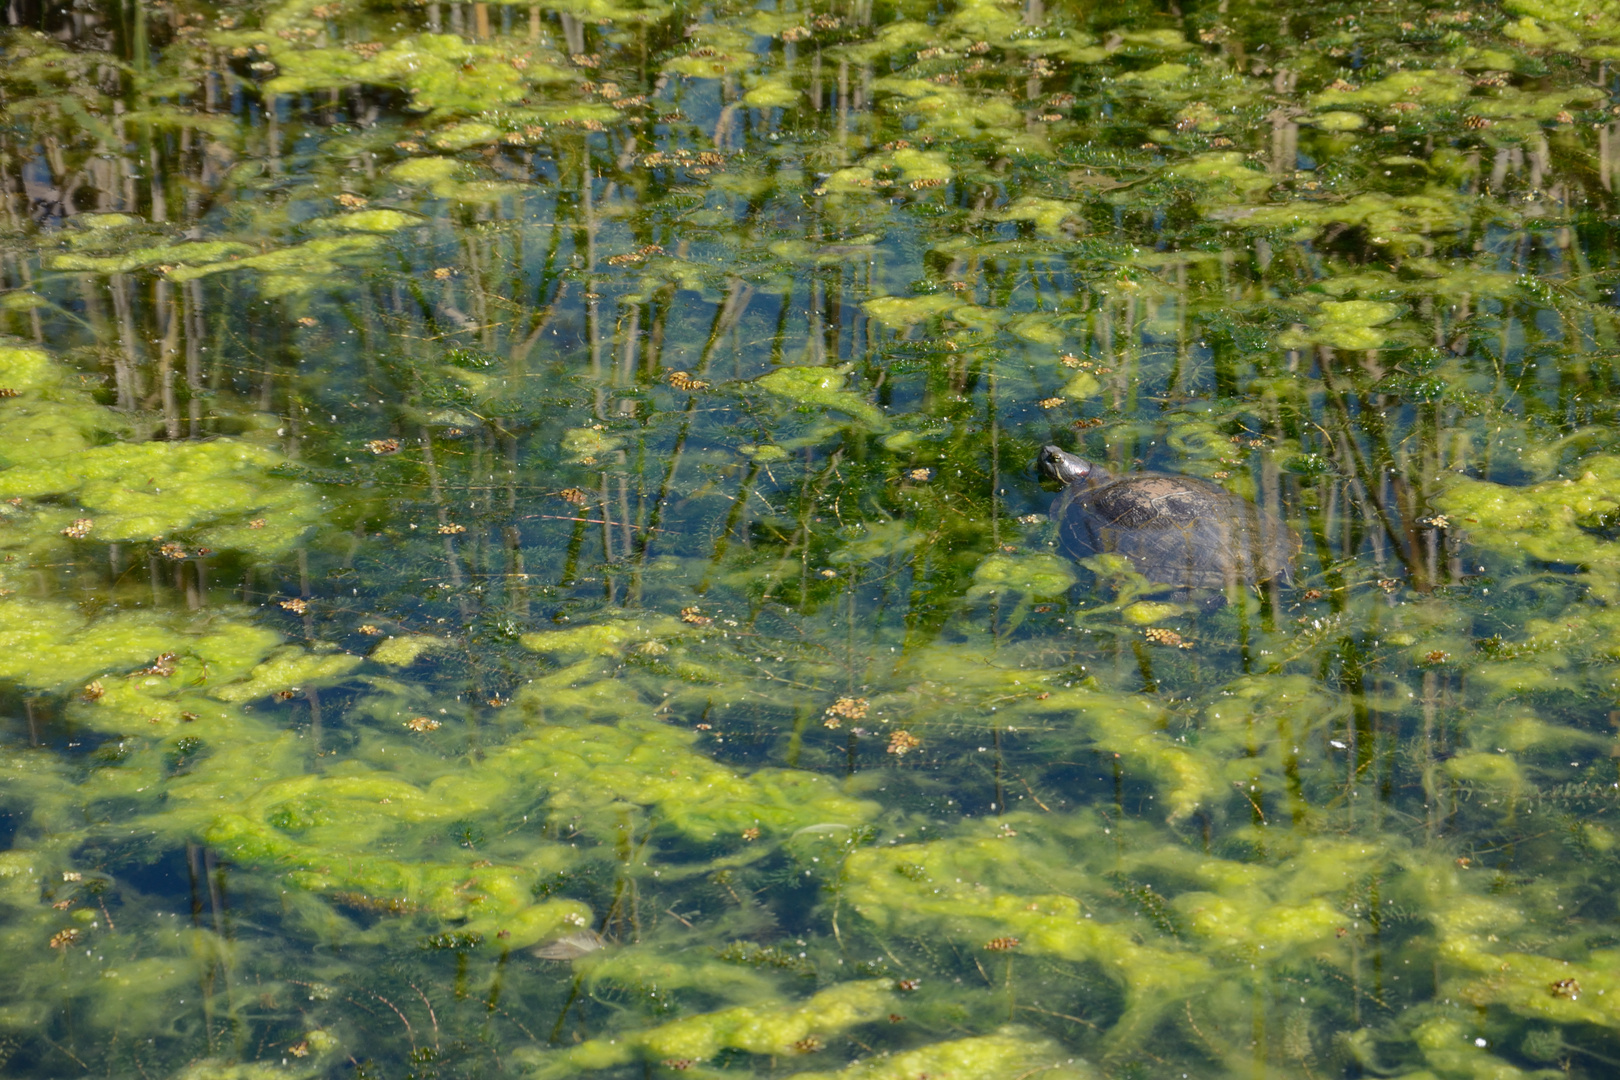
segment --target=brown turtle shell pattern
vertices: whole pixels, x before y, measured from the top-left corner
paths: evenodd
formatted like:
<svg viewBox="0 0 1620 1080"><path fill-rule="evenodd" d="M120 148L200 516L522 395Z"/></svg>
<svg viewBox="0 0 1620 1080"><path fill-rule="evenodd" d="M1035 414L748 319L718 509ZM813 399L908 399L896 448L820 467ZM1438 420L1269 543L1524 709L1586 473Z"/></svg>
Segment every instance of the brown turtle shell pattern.
<svg viewBox="0 0 1620 1080"><path fill-rule="evenodd" d="M1099 485L1073 484L1054 503L1051 516L1060 523L1062 546L1076 560L1103 552L1126 555L1137 572L1157 583L1182 587L1219 589L1269 580L1291 581L1291 562L1300 545L1288 525L1246 500L1199 478L1159 474L1142 474L1121 478L1108 478Z"/></svg>

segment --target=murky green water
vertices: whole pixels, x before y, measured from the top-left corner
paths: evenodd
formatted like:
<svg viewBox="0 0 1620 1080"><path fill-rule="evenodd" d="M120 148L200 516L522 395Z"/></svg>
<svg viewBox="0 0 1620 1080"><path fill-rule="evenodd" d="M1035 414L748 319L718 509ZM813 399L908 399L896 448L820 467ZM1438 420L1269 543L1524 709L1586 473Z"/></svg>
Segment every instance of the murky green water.
<svg viewBox="0 0 1620 1080"><path fill-rule="evenodd" d="M1614 1076L1620 1069L1620 398L1618 4L1527 0L1492 6L941 4L289 3L15 4L0 66L0 558L0 1072L13 1077L842 1077L851 1080ZM1159 592L1116 562L1065 560L1031 461L1050 442L1110 466L1203 476L1287 519L1303 541L1292 583L1212 597Z"/></svg>

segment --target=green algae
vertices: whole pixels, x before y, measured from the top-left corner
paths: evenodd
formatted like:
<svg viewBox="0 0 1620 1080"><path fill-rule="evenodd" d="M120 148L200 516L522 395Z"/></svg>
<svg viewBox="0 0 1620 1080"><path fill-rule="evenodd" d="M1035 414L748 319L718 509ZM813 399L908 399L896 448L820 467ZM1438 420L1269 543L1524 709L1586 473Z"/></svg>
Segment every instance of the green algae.
<svg viewBox="0 0 1620 1080"><path fill-rule="evenodd" d="M798 1043L800 1053L806 1052L806 1040L811 1036L833 1036L854 1025L880 1019L894 1006L892 986L886 979L841 983L791 1007L741 1006L719 1012L688 1017L641 1032L627 1033L611 1041L592 1040L548 1058L537 1059L533 1076L573 1076L579 1071L604 1069L642 1059L653 1061L707 1061L726 1049L757 1055L793 1054Z"/></svg>
<svg viewBox="0 0 1620 1080"><path fill-rule="evenodd" d="M403 637L389 637L372 650L368 657L371 661L391 666L409 666L430 652L454 646L450 640L426 635Z"/></svg>
<svg viewBox="0 0 1620 1080"><path fill-rule="evenodd" d="M791 367L776 370L756 380L755 385L773 395L801 406L817 407L846 414L870 428L881 432L889 426L880 409L844 387L848 370Z"/></svg>
<svg viewBox="0 0 1620 1080"><path fill-rule="evenodd" d="M279 691L319 685L338 680L360 664L360 658L347 655L320 656L293 647L271 656L248 672L246 678L223 685L211 691L212 696L231 702L245 702L268 696Z"/></svg>
<svg viewBox="0 0 1620 1080"><path fill-rule="evenodd" d="M96 536L105 540L147 541L179 536L213 545L272 551L289 546L313 521L320 510L307 485L276 481L267 474L284 459L272 450L242 443L216 442L204 444L148 443L66 448L41 460L31 445L21 448L28 456L0 473L0 489L7 498L71 500L76 509L93 519ZM252 520L263 520L257 528L249 527Z"/></svg>
<svg viewBox="0 0 1620 1080"><path fill-rule="evenodd" d="M1085 1063L1066 1056L1060 1047L1013 1028L990 1036L946 1041L927 1047L895 1054L883 1059L860 1061L834 1072L812 1071L790 1074L805 1080L907 1080L915 1076L1021 1076L1026 1075L1068 1079L1094 1076L1095 1072Z"/></svg>
<svg viewBox="0 0 1620 1080"><path fill-rule="evenodd" d="M1615 59L1612 12L1531 0L1496 9L1109 10L992 3L776 10L599 3L373 6L294 3L116 12L105 39L24 4L7 42L0 372L0 698L0 933L15 976L0 1000L0 1054L9 1073L210 1076L732 1075L832 1077L1603 1075L1613 1042L1615 564L1613 147L1600 63ZM1109 467L1198 474L1285 516L1303 541L1292 581L1220 598L1167 594L1116 555L1069 561L1028 463L1053 441Z"/></svg>

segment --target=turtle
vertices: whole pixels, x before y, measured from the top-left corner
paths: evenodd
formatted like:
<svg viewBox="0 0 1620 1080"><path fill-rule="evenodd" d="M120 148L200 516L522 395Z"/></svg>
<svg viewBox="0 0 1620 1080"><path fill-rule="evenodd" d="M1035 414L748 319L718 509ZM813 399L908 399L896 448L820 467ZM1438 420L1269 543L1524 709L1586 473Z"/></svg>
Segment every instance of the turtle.
<svg viewBox="0 0 1620 1080"><path fill-rule="evenodd" d="M1208 481L1190 476L1148 472L1119 477L1084 459L1047 444L1041 451L1036 465L1043 476L1066 485L1052 505L1049 517L1058 523L1062 548L1076 560L1105 552L1127 556L1135 570L1154 583L1186 589L1227 589L1240 583L1252 585L1267 581L1292 582L1292 561L1300 542L1288 526L1274 515Z"/></svg>

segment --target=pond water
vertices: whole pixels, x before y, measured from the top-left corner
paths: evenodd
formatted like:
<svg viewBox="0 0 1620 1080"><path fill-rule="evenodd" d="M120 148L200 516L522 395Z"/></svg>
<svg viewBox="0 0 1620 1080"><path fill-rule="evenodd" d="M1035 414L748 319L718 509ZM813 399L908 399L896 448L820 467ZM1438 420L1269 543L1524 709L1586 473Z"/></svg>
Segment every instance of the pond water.
<svg viewBox="0 0 1620 1080"><path fill-rule="evenodd" d="M1620 1069L1620 232L1620 5L1532 0L1497 5L909 2L192 3L11 2L0 70L0 1000L0 1073L21 1078L841 1077L850 1080L1614 1076ZM1109 468L1200 476L1286 520L1301 541L1290 581L1188 594L1152 584L1118 556L1066 557L1033 461L1051 443Z"/></svg>

